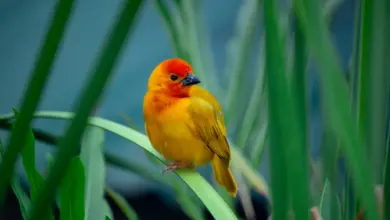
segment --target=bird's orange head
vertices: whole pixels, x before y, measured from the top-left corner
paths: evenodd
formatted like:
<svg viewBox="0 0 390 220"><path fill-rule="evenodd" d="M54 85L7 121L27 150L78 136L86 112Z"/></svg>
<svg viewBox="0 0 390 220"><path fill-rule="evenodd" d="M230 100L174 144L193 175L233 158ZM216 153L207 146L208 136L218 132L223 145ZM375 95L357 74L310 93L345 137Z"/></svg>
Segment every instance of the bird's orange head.
<svg viewBox="0 0 390 220"><path fill-rule="evenodd" d="M185 97L189 96L189 90L191 86L200 83L200 81L197 77L193 75L192 68L187 62L181 59L177 58L172 58L174 59L169 59L162 62L154 69L149 79L148 84L148 91L154 91L163 92L168 95L176 97Z"/></svg>

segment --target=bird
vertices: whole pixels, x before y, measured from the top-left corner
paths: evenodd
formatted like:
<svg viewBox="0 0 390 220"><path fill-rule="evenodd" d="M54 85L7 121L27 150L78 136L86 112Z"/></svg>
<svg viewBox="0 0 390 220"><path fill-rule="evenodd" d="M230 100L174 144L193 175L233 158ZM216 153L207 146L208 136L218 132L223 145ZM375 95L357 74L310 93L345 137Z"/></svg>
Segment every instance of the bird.
<svg viewBox="0 0 390 220"><path fill-rule="evenodd" d="M149 77L147 85L147 91L144 97L143 106L143 111L144 123L147 136L155 150L161 154L164 158L171 162L162 172L185 168L192 169L206 165L211 161L213 172L217 183L226 189L231 196L235 197L238 190L236 182L229 167L231 159L230 147L227 140L226 131L222 109L216 98L209 92L205 89L199 86L201 82L199 78L194 75L192 66L185 60L178 58L171 58L163 61L156 66Z"/></svg>

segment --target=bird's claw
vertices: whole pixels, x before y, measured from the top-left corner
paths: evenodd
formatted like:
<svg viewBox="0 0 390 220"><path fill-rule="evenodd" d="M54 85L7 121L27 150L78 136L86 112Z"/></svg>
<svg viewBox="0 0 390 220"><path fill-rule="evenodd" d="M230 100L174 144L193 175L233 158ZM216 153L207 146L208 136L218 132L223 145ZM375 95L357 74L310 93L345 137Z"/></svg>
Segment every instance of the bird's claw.
<svg viewBox="0 0 390 220"><path fill-rule="evenodd" d="M168 171L173 171L177 169L180 169L189 167L189 165L188 164L178 163L173 163L169 165L162 171L162 175L163 174Z"/></svg>

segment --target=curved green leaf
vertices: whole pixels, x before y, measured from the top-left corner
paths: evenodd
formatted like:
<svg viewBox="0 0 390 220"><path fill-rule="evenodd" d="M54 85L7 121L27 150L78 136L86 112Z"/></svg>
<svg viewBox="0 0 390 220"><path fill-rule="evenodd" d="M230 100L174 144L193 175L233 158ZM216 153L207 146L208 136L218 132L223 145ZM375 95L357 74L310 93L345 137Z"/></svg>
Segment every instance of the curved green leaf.
<svg viewBox="0 0 390 220"><path fill-rule="evenodd" d="M84 167L79 157L75 157L71 162L69 166L68 171L60 187L60 220L84 220L84 214L85 216L84 207L85 179L85 174Z"/></svg>
<svg viewBox="0 0 390 220"><path fill-rule="evenodd" d="M109 205L107 201L105 200L103 200L103 211L105 218L115 219L113 218L113 214Z"/></svg>
<svg viewBox="0 0 390 220"><path fill-rule="evenodd" d="M27 137L26 142L21 153L22 157L22 162L30 187L30 194L31 200L37 199L36 198L41 187L43 183L43 178L36 168L35 159L35 138L31 128L29 127L28 126ZM14 115L17 121L19 116L19 112L15 109L13 108ZM47 217L47 220L54 220L54 217L51 211L50 212ZM14 186L12 187L17 189L18 186ZM14 128L15 123L11 126ZM12 180L15 181L17 180Z"/></svg>
<svg viewBox="0 0 390 220"><path fill-rule="evenodd" d="M105 210L104 190L105 182L105 167L103 154L104 134L104 130L97 127L89 126L86 130L84 136L82 140L82 144L80 156L81 160L84 165L86 178L85 185L85 218L83 219L90 220L101 219L108 215Z"/></svg>
<svg viewBox="0 0 390 220"><path fill-rule="evenodd" d="M194 191L194 192L208 209L215 219L222 219L226 220L233 219L237 219L237 218L232 211L218 194L206 180L197 172L189 170L178 170L174 172ZM151 146L147 137L141 133L122 125L102 118L94 117L90 117L89 124L96 126L116 134L138 145L152 154L160 160L164 162L164 158ZM73 113L52 111L44 111L35 113L35 117L48 118L67 120L72 119L74 115ZM13 114L8 114L0 118L12 118Z"/></svg>
<svg viewBox="0 0 390 220"><path fill-rule="evenodd" d="M27 176L28 181L30 185L30 194L32 201L36 198L38 191L41 186L43 182L43 179L39 172L37 171L35 161L35 140L34 136L30 127L28 129L26 142L21 153L22 155L22 163ZM16 120L19 116L19 112L15 109L13 109Z"/></svg>
<svg viewBox="0 0 390 220"><path fill-rule="evenodd" d="M105 188L105 189L107 193L116 204L121 210L126 217L131 220L138 220L138 217L136 212L128 203L122 195L116 192L108 187Z"/></svg>

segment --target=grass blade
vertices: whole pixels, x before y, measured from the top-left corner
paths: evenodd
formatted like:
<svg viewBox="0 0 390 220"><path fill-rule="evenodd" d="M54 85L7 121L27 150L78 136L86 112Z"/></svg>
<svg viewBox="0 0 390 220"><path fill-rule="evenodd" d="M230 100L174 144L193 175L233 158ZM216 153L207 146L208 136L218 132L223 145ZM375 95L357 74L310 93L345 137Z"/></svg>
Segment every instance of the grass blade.
<svg viewBox="0 0 390 220"><path fill-rule="evenodd" d="M327 178L324 184L323 191L321 197L320 205L319 206L320 215L326 219L330 219L330 209L329 205L331 201L330 200L330 189L329 191L330 184Z"/></svg>
<svg viewBox="0 0 390 220"><path fill-rule="evenodd" d="M34 200L37 196L37 194L43 182L43 179L39 173L36 168L35 159L35 139L31 129L29 128L28 127L28 131L26 143L22 151L22 160L23 166L27 176L28 181L30 185L30 195L32 200ZM15 109L13 109L14 111L15 119L18 120L19 114Z"/></svg>
<svg viewBox="0 0 390 220"><path fill-rule="evenodd" d="M28 219L29 213L28 215L28 210L29 212L31 206L31 202L29 198L25 192L23 190L17 178L14 177L14 178L11 183L11 186L14 193L18 201L20 209L23 219Z"/></svg>
<svg viewBox="0 0 390 220"><path fill-rule="evenodd" d="M293 73L291 81L292 94L295 94L295 98L294 102L296 107L295 113L297 114L297 119L293 122L297 123L296 128L298 129L299 133L297 131L296 135L300 135L299 138L299 145L297 147L298 152L296 153L301 157L296 160L301 162L300 166L302 166L300 173L303 179L302 184L302 194L303 198L308 198L312 204L311 197L309 191L309 170L308 170L310 158L310 149L308 146L308 133L309 129L306 127L308 126L307 117L308 113L306 85L307 85L307 76L306 72L308 60L308 56L305 37L303 33L301 25L295 14L293 17L294 19L294 26L295 31L294 36L294 58ZM307 205L311 207L309 204L304 203L302 206L306 206ZM297 207L295 209L299 209L304 207ZM293 190L297 188L294 187Z"/></svg>
<svg viewBox="0 0 390 220"><path fill-rule="evenodd" d="M69 166L66 176L65 176L60 188L60 220L84 220L85 211L84 211L85 177L85 173L83 164L79 157L74 157Z"/></svg>
<svg viewBox="0 0 390 220"><path fill-rule="evenodd" d="M326 215L321 215L327 219L332 219L337 220L341 219L341 211L340 202L338 198L337 189L339 182L337 167L339 159L340 149L339 144L328 128L325 128L323 144L321 150L321 158L323 170L323 179L325 179L325 184L323 190L322 199L327 193L327 202L324 203L327 208Z"/></svg>
<svg viewBox="0 0 390 220"><path fill-rule="evenodd" d="M15 177L14 176L11 182L11 186L18 201L20 208L21 214L24 220L28 218L28 210L29 210L31 206L31 202L27 195L23 190L17 178ZM0 138L0 162L2 159L2 157L4 153L4 151L1 140Z"/></svg>
<svg viewBox="0 0 390 220"><path fill-rule="evenodd" d="M103 208L104 216L107 216L104 218L108 218L107 217L111 219L115 219L113 218L113 214L112 211L107 201L105 200L103 200L103 206L104 204Z"/></svg>
<svg viewBox="0 0 390 220"><path fill-rule="evenodd" d="M205 179L203 178L196 172L188 170L177 170L175 172L196 194L208 209L215 219L219 219L232 220L237 218L222 199ZM154 150L146 136L132 129L122 125L102 118L94 117L89 117L89 124L96 126L113 133L125 139L134 143L148 151L161 161L164 162L164 158ZM75 117L73 113L65 112L47 111L49 112L36 112L35 117L69 120ZM263 182L249 166L243 166L246 170L250 169L249 175L245 176L253 182L256 182L260 189L263 193L266 187ZM232 154L235 158L231 159L236 161L236 163L245 163L235 150L233 149ZM0 120L2 119L13 118L12 113L1 117Z"/></svg>
<svg viewBox="0 0 390 220"><path fill-rule="evenodd" d="M266 67L269 107L269 121L270 143L271 179L273 187L271 188L273 204L273 219L287 219L287 211L290 192L292 197L292 204L295 218L300 220L309 219L308 210L309 191L307 166L307 156L302 155L302 147L305 143L302 127L298 123L298 110L295 104L295 93L291 93L286 73L285 52L285 42L279 29L278 12L279 6L274 0L264 0L264 7L265 40L266 44Z"/></svg>
<svg viewBox="0 0 390 220"><path fill-rule="evenodd" d="M123 197L118 193L114 191L108 187L106 187L105 190L106 191L108 195L116 204L127 218L127 219L134 220L138 220L138 216L136 212L127 202L124 197Z"/></svg>
<svg viewBox="0 0 390 220"><path fill-rule="evenodd" d="M302 153L307 156L307 117L308 113L307 108L307 98L306 87L307 77L306 70L308 58L306 45L305 38L302 31L302 28L296 16L294 16L294 24L295 28L294 39L294 65L293 69L294 73L292 77L292 82L291 82L293 90L296 94L296 101L299 108L297 111L298 115L299 126L303 136L304 142Z"/></svg>
<svg viewBox="0 0 390 220"><path fill-rule="evenodd" d="M22 153L21 151L22 157L22 163L27 176L27 179L29 183L30 187L30 196L31 200L35 200L42 185L44 180L36 168L35 159L35 140L34 135L31 128L28 128L28 135L25 146L23 148ZM16 109L13 109L16 122L18 119L20 114L19 113ZM54 215L50 212L47 219L54 219Z"/></svg>
<svg viewBox="0 0 390 220"><path fill-rule="evenodd" d="M327 180L326 180L324 185L323 192L321 197L320 210L320 214L323 219L328 220L341 220L341 215L340 204L337 195L332 188L331 183Z"/></svg>
<svg viewBox="0 0 390 220"><path fill-rule="evenodd" d="M325 22L320 15L320 8L318 1L308 0L294 0L294 8L302 25L305 35L308 44L313 53L314 58L318 61L321 71L320 78L324 96L324 111L327 116L325 120L331 130L335 132L339 138L347 159L347 163L354 179L355 189L358 193L364 207L367 211L367 218L374 220L379 218L377 207L373 190L368 161L364 156L364 149L362 139L358 131L355 126L355 123L350 111L347 85L343 79L343 73L337 60L334 48L329 38L329 33Z"/></svg>
<svg viewBox="0 0 390 220"><path fill-rule="evenodd" d="M86 130L82 141L82 145L81 149L80 158L85 168L85 220L101 219L105 216L104 209L104 202L105 168L103 153L104 141L104 131L100 128L90 126Z"/></svg>
<svg viewBox="0 0 390 220"><path fill-rule="evenodd" d="M359 102L364 101L365 95L360 93L358 89L363 89L359 83L361 76L359 72L360 62L359 64L360 54L361 48L360 47L361 35L360 37L361 29L361 2L360 0L356 2L354 20L354 34L352 54L350 60L348 71L349 71L348 75L350 96L351 103L350 104L352 108L352 112L358 116L357 118L358 124L360 120L359 112L366 112L361 108L365 108L365 106L360 106ZM344 219L355 219L356 209L357 211L357 205L355 193L351 190L353 187L352 180L350 172L346 171L345 178L345 182L343 204L344 210L343 215Z"/></svg>
<svg viewBox="0 0 390 220"><path fill-rule="evenodd" d="M12 132L7 142L7 148L0 166L0 174L1 178L0 185L0 207L3 200L5 192L13 174L16 160L19 153L25 144L28 134L28 129L34 112L37 106L49 75L56 56L55 56L63 35L68 20L70 16L73 4L73 0L63 0L59 1L55 11L54 16L47 33L38 58L37 59L36 63L31 75L30 82L26 89L21 106L21 113L19 118L16 122Z"/></svg>
<svg viewBox="0 0 390 220"><path fill-rule="evenodd" d="M386 0L375 0L377 1L362 0L361 23L362 24L360 36L360 58L359 62L360 66L359 70L359 95L362 100L359 99L359 118L361 123L359 123L361 131L367 134L367 141L370 158L370 162L373 173L375 184L382 183L382 169L384 162L384 157L383 150L386 145L386 118L387 114L386 110L388 98L387 99L388 92L389 78L385 69L388 61L386 55L386 45L389 38L386 36L384 31L388 22L386 18Z"/></svg>
<svg viewBox="0 0 390 220"><path fill-rule="evenodd" d="M59 150L58 155L53 165L53 171L49 173L49 174L42 190L38 197L34 202L34 206L31 213L31 220L37 220L43 216L52 201L54 197L56 189L60 182L62 177L68 166L72 157L74 156L78 149L80 139L87 124L89 115L102 93L111 73L126 39L134 18L141 4L142 0L132 1L128 0L124 2L122 11L117 20L99 59L96 62L97 66L93 68L94 72L90 79L86 88L79 98L80 105L75 108L76 115L66 132L64 138L59 141Z"/></svg>

